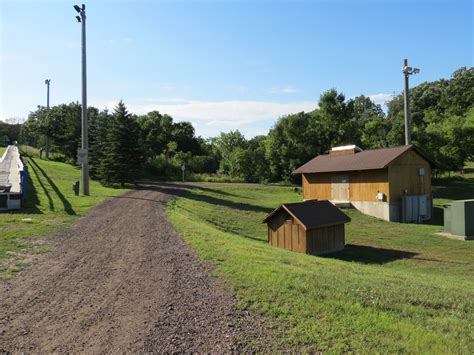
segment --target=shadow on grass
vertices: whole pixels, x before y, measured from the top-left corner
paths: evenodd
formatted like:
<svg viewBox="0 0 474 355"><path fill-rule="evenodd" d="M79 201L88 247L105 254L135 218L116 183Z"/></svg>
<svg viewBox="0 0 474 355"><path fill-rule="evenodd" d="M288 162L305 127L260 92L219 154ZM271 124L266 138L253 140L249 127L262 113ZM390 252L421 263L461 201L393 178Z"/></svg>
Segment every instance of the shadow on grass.
<svg viewBox="0 0 474 355"><path fill-rule="evenodd" d="M470 199L474 199L474 179L468 179L460 177L455 177L451 178L446 178L436 179L433 183L433 197L435 198L453 200Z"/></svg>
<svg viewBox="0 0 474 355"><path fill-rule="evenodd" d="M335 259L351 262L356 262L366 264L383 264L402 259L409 259L414 257L419 254L411 252L393 249L378 248L374 247L361 245L347 244L344 250L326 255L325 257Z"/></svg>
<svg viewBox="0 0 474 355"><path fill-rule="evenodd" d="M35 175L36 179L38 182L43 191L43 192L48 199L49 209L50 211L54 211L54 202L49 192L44 184L43 180L39 175L37 169L32 165L28 166L30 167L29 171ZM29 204L31 198L38 204L39 204L39 200L38 198L36 189L34 189L34 197L30 196L33 194L27 194L27 200ZM30 179L29 178L30 185L34 188L34 186Z"/></svg>
<svg viewBox="0 0 474 355"><path fill-rule="evenodd" d="M37 169L41 173L61 201L65 212L70 215L76 215L76 213L72 207L71 203L67 199L60 190L54 182L41 167L37 164L33 158L30 158L29 161L31 164L29 165L34 171L37 176L39 182L44 191L48 198L51 211L54 210L54 203L51 196L47 190L43 182L41 176L38 175Z"/></svg>
<svg viewBox="0 0 474 355"><path fill-rule="evenodd" d="M217 194L225 196L232 196L236 197L245 198L245 197L220 190L211 188L210 187L206 187L192 183L185 183L179 184L181 183L165 182L159 181L159 182L151 180L144 180L138 183L142 186L162 186L162 187L191 188L203 191Z"/></svg>
<svg viewBox="0 0 474 355"><path fill-rule="evenodd" d="M200 190L210 192L222 193L220 191L204 187L187 184L166 183L160 182L144 182L135 188L139 190L150 190L159 192L179 197L184 197L193 200L230 208L244 211L263 212L268 213L272 211L272 209L250 204L235 202L215 197L204 195L195 192L193 191Z"/></svg>

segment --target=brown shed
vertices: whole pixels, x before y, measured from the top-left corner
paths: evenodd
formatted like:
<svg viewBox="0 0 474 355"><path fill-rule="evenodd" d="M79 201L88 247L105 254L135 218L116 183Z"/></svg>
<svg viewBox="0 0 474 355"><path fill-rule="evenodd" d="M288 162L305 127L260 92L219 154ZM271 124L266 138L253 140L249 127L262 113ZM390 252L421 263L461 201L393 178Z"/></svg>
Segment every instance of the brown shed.
<svg viewBox="0 0 474 355"><path fill-rule="evenodd" d="M432 201L431 182L431 170L436 167L436 163L415 146L409 145L364 151L354 145L333 148L328 155L319 155L297 169L293 173L302 175L303 191L304 199L311 200L328 200L337 205L352 206L364 213L390 221L406 221L431 218Z"/></svg>
<svg viewBox="0 0 474 355"><path fill-rule="evenodd" d="M268 215L262 222L268 224L268 241L270 245L281 248L313 255L319 255L337 251L343 249L345 244L345 223L350 221L349 217L328 201L307 201L300 203L283 204Z"/></svg>

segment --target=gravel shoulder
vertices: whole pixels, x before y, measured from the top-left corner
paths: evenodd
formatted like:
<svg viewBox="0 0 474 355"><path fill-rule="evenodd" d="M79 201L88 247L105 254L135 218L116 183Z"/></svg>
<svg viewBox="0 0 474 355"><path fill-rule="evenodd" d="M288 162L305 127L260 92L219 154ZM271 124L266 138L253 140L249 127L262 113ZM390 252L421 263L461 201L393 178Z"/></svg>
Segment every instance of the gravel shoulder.
<svg viewBox="0 0 474 355"><path fill-rule="evenodd" d="M265 326L262 319L236 309L236 299L210 275L210 271L181 239L166 220L164 209L167 199L180 194L180 187L175 185L155 185L149 184L121 196L110 199L79 219L76 223L49 240L55 247L53 251L42 256L11 280L0 284L0 352L92 352L96 353L123 352L225 352L240 350L254 338L262 341Z"/></svg>

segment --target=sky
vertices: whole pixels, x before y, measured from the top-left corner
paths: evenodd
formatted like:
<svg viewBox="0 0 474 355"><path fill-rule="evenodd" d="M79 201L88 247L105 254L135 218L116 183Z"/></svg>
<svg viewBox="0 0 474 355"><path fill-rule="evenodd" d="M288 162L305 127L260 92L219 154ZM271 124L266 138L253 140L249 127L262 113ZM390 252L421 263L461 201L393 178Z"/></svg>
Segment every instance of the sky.
<svg viewBox="0 0 474 355"><path fill-rule="evenodd" d="M197 1L94 1L86 2L88 98L89 105L112 110L119 100L123 100L131 113L142 114L155 110L170 114L176 121L192 121L198 135L205 137L217 136L221 131L239 130L249 138L259 134L266 134L278 118L286 114L314 110L323 91L335 88L349 98L364 94L381 104L403 89L402 58L408 58L410 65L421 68L420 74L410 77L410 85L450 77L453 71L463 66L473 67L474 48L473 1L364 1L360 0L330 1ZM40 105L46 105L46 79L51 79L51 105L81 101L81 58L80 25L75 19L74 2L59 0L42 1L0 0L0 119L16 118L23 120Z"/></svg>

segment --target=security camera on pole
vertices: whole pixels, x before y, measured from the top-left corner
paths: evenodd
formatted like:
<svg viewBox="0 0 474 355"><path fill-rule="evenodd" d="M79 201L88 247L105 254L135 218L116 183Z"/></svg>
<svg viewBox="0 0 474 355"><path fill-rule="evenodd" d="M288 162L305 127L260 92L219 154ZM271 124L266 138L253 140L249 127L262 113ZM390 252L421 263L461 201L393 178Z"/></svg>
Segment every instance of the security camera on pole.
<svg viewBox="0 0 474 355"><path fill-rule="evenodd" d="M78 150L78 162L82 164L82 187L83 195L89 195L89 180L88 157L88 128L87 105L87 90L86 55L86 21L85 4L82 4L82 8L74 4L74 9L80 14L76 17L77 21L81 23L82 31L82 107L82 132L81 149Z"/></svg>
<svg viewBox="0 0 474 355"><path fill-rule="evenodd" d="M405 127L405 144L410 146L411 142L410 116L409 93L409 75L416 74L420 72L420 68L413 68L408 66L408 60L404 58L403 74L404 72L404 105Z"/></svg>

